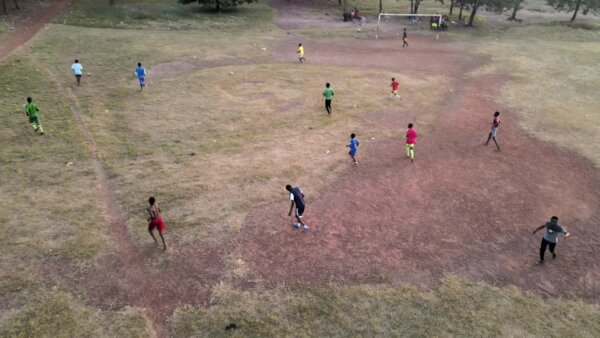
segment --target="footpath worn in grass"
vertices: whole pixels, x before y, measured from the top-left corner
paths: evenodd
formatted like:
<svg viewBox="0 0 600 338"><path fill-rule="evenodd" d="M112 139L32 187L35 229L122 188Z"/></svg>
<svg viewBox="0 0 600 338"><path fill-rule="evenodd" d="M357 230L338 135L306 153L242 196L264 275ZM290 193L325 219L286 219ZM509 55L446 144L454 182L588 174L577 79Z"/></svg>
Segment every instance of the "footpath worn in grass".
<svg viewBox="0 0 600 338"><path fill-rule="evenodd" d="M584 22L573 25L559 23L536 25L510 29L485 39L477 49L495 56L493 64L489 65L487 71L508 73L512 76L509 82L503 89L503 95L497 101L519 113L523 128L535 136L581 153L600 167L600 153L597 148L600 143L600 105L598 99L598 88L600 88L600 69L597 64L600 57L600 25Z"/></svg>
<svg viewBox="0 0 600 338"><path fill-rule="evenodd" d="M216 286L210 308L184 307L176 311L172 319L172 332L174 336L227 337L231 336L290 337L449 337L519 336L574 337L592 337L600 335L600 308L582 303L556 300L542 300L538 297L521 291L514 287L498 288L479 283L471 283L456 277L447 277L439 288L431 291L425 291L412 287L401 288L382 286L339 287L335 286L291 289L283 288L254 293L236 291L225 285ZM223 329L230 323L235 323L238 328L232 332Z"/></svg>

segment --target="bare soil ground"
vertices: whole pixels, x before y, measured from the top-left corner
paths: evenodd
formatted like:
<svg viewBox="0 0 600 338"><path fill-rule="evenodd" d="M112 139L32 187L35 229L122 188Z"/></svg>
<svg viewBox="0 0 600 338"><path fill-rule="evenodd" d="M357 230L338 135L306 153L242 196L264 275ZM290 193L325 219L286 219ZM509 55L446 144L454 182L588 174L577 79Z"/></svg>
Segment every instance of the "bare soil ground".
<svg viewBox="0 0 600 338"><path fill-rule="evenodd" d="M415 74L432 72L445 74L453 80L444 105L438 108L444 112L433 133L421 134L417 144L417 160L413 166L403 155L403 130L419 116L418 102L408 105L412 111L371 114L374 122L398 127L398 138L379 140L369 153L359 154L362 160L359 167L351 168L324 194L314 199L307 190L306 222L314 228L308 233L302 233L290 227L292 219L285 216L290 204L282 191L282 203L263 206L248 216L239 239L239 255L246 260L253 281L316 283L331 280L342 280L346 282L385 281L433 285L446 274L457 274L499 285L514 284L539 293L579 297L591 301L600 300L600 268L595 235L600 224L596 209L600 201L600 178L592 163L578 155L528 136L518 126L515 114L495 101L507 79L493 75L475 76L462 75L489 61L469 54L466 46L443 40L433 40L428 35L412 37L410 48L402 49L398 38L393 41L377 40L305 41L308 63L343 64L358 67L397 67L398 72ZM547 259L546 266L535 266L541 234L531 236L531 230L556 213L574 235L558 244L558 260ZM502 112L502 124L498 136L503 152L496 152L493 146L483 147L492 113L497 110ZM287 19L280 10L279 20L283 22ZM303 182L289 182L301 186Z"/></svg>
<svg viewBox="0 0 600 338"><path fill-rule="evenodd" d="M20 11L11 12L11 15L15 15L14 22L14 29L5 37L0 41L0 62L4 61L13 51L28 41L49 22L57 16L70 2L70 0L56 0L47 2L41 1L20 1Z"/></svg>

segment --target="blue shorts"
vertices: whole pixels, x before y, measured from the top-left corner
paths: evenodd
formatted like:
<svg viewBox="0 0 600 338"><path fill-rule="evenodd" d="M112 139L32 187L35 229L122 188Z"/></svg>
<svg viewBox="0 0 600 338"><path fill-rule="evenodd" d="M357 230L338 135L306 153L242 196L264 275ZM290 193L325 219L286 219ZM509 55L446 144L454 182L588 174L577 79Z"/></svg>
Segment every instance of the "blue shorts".
<svg viewBox="0 0 600 338"><path fill-rule="evenodd" d="M145 79L144 77L138 77L138 78L140 85L142 85L143 87Z"/></svg>
<svg viewBox="0 0 600 338"><path fill-rule="evenodd" d="M496 137L497 129L498 128L492 128L490 132L494 138Z"/></svg>
<svg viewBox="0 0 600 338"><path fill-rule="evenodd" d="M349 151L349 155L353 157L356 155L357 151L357 149L352 149Z"/></svg>

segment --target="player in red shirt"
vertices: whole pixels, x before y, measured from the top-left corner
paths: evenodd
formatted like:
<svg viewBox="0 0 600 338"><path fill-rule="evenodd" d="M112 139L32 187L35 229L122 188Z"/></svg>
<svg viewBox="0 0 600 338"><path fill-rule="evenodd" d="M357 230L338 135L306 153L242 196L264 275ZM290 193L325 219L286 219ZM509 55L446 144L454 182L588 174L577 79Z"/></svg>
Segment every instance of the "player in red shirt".
<svg viewBox="0 0 600 338"><path fill-rule="evenodd" d="M408 129L406 135L406 156L410 158L412 163L414 163L414 147L416 143L417 135L417 133L415 129L413 129L413 125L414 124L410 123L408 125Z"/></svg>
<svg viewBox="0 0 600 338"><path fill-rule="evenodd" d="M398 91L399 83L394 79L396 78L391 78L392 81L390 85L392 88L391 96L394 96L400 99L402 98L399 96L398 95Z"/></svg>
<svg viewBox="0 0 600 338"><path fill-rule="evenodd" d="M492 122L491 123L491 130L490 130L488 138L485 144L487 146L491 138L494 142L496 144L497 150L498 151L500 151L500 147L496 139L497 128L499 127L500 121L499 116L500 114L497 110L494 114L494 118Z"/></svg>

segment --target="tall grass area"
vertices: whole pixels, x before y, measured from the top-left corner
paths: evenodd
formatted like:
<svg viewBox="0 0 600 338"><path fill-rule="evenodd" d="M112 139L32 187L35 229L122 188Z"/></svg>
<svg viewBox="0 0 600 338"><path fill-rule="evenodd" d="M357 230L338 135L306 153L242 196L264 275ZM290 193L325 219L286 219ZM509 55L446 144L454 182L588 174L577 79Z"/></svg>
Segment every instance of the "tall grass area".
<svg viewBox="0 0 600 338"><path fill-rule="evenodd" d="M530 133L540 138L581 153L600 167L600 153L597 148L600 143L600 106L598 99L598 88L600 88L600 69L597 64L600 57L600 25L592 21L583 21L574 25L557 23L511 28L502 33L491 36L479 45L478 50L494 55L494 62L486 71L510 74L511 78L502 91L502 97L497 100L519 113L522 126Z"/></svg>
<svg viewBox="0 0 600 338"><path fill-rule="evenodd" d="M447 277L439 288L427 291L412 287L399 288L382 286L341 287L335 286L291 289L285 288L253 293L236 291L223 285L217 286L210 308L184 307L176 311L172 319L172 335L179 337L357 337L494 337L597 337L600 333L600 308L579 302L555 300L543 300L529 293L525 293L514 287L498 288L479 283L471 283L456 277ZM235 323L238 328L232 332L224 329L229 323Z"/></svg>
<svg viewBox="0 0 600 338"><path fill-rule="evenodd" d="M219 13L215 13L213 9L193 4L189 5L180 5L177 0L118 0L114 6L109 6L108 1L88 0L74 0L73 4L57 21L65 24L86 27L113 28L176 30L202 30L197 34L204 34L217 31L241 32L247 29L266 32L271 29L272 11L262 2L224 9Z"/></svg>

